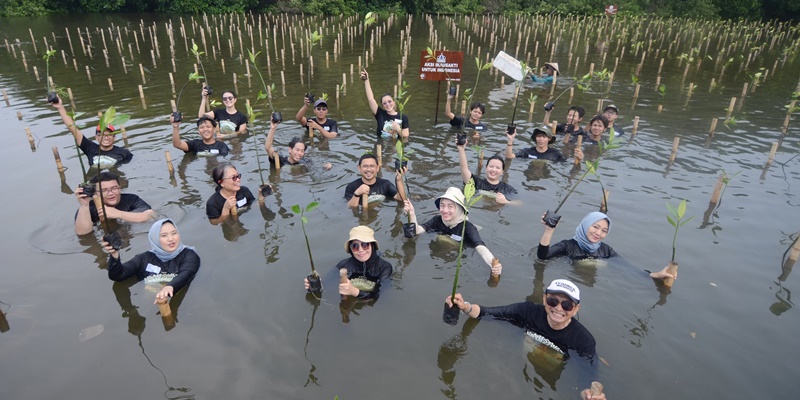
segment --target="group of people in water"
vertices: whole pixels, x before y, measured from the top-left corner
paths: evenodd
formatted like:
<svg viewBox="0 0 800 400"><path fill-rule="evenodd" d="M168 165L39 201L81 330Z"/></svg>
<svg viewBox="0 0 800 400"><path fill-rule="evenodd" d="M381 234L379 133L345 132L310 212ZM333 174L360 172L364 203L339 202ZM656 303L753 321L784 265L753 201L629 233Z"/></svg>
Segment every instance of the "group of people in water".
<svg viewBox="0 0 800 400"><path fill-rule="evenodd" d="M586 126L580 126L586 111L577 105L568 109L566 120L552 132L549 121L553 108L551 104L546 110L543 123L531 132L532 147L513 150L518 131L507 132L506 156L492 155L486 162L484 176L476 176L469 168L463 138L456 138L460 173L464 183L473 182L478 192L491 197L499 204L515 204L517 189L502 181L508 159L521 158L559 163L567 158L553 146L558 135L566 135L574 143L580 136L584 145L595 145L606 139L602 134L623 135L624 131L616 122L619 111L614 105L606 106L602 114L592 117ZM481 238L477 227L468 220L465 195L460 188L450 187L433 201L439 214L420 224L402 181L408 167L397 168L394 183L379 176L379 158L369 152L358 159L357 166L360 176L345 186L344 201L349 207L358 207L365 195L370 202L392 199L402 203L416 235L432 231L473 247L496 277L502 273L502 265ZM446 299L447 304L458 308L471 318L492 317L516 322L565 357L570 349L589 360L596 358L594 337L574 317L580 308L580 289L572 282L557 278L547 288L540 305L527 302L500 307L487 307L467 302L460 293ZM119 259L119 248L104 238L102 243L108 255L108 274L110 279L120 281L135 276L140 280L165 284L156 296L156 301L163 301L189 284L200 267L200 258L193 248L182 243L178 228L172 219L166 218L155 221L148 234L150 249L123 263ZM132 222L144 222L156 219L157 215L146 202L134 194L122 193L118 176L105 170L74 192L80 205L75 215L75 232L79 235L91 234L101 219L108 218ZM204 87L196 122L199 138L187 140L180 138L180 122L170 116L173 146L181 151L206 156L226 156L231 150L222 140L246 133L248 117L236 109L236 94L230 90L222 93L224 107L207 111L209 92ZM374 230L360 224L351 229L343 247L348 256L335 267L346 270L348 279L339 283L338 293L360 299L377 297L380 284L392 276L392 264L381 258ZM542 260L565 256L574 260L611 258L618 255L604 240L611 229L611 218L602 212L589 212L577 227L572 238L550 244L556 227L543 223L544 231L538 245L537 256ZM231 164L222 162L210 173L217 189L206 202L206 214L211 224L218 224L234 217L257 200L262 206L272 189L269 185L262 186L255 194L241 184L242 174ZM96 143L83 135L65 109L62 101L52 103L92 166L107 168L130 162L133 156L128 150L115 145L115 127L96 128ZM376 136L404 139L410 135L409 116L399 111L394 97L387 93L375 99L367 71L363 70L361 75L370 109L376 121ZM304 96L304 103L295 118L300 125L330 139L338 137L338 123L328 116L328 104L324 99L312 100ZM304 156L308 147L301 136L289 141L286 155L274 147L274 139L279 121L272 120L264 145L270 164L295 165L311 162ZM477 138L488 129L481 120L487 110L481 102L472 103L466 116L455 115L450 109L455 93L448 93L445 112L452 126ZM558 71L558 63L546 63L543 76L530 75L533 81L547 84ZM578 160L585 158L582 149L576 145L571 155ZM654 278L673 277L665 270L649 274ZM311 107L314 117L305 117ZM330 169L333 165L326 163L323 168ZM309 289L307 278L303 285Z"/></svg>

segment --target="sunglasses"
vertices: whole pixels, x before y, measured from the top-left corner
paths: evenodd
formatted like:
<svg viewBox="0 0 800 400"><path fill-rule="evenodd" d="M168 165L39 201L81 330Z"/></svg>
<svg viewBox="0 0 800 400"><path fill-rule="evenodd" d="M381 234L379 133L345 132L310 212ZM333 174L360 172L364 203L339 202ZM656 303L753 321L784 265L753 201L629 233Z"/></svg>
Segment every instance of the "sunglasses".
<svg viewBox="0 0 800 400"><path fill-rule="evenodd" d="M242 176L242 175L240 172L239 174L228 177L223 178L223 179L240 180L241 180Z"/></svg>
<svg viewBox="0 0 800 400"><path fill-rule="evenodd" d="M327 109L327 107L316 107L316 110L321 111L326 111Z"/></svg>
<svg viewBox="0 0 800 400"><path fill-rule="evenodd" d="M221 98L225 101L230 101L234 100L234 97L232 96L224 96Z"/></svg>
<svg viewBox="0 0 800 400"><path fill-rule="evenodd" d="M573 309L575 305L572 301L568 300L565 300L560 302L561 308L565 311L569 312ZM551 307L555 307L560 304L559 303L559 299L555 297L547 297L546 300L547 305Z"/></svg>
<svg viewBox="0 0 800 400"><path fill-rule="evenodd" d="M349 248L353 251L357 251L359 247L363 250L367 250L371 248L371 243L369 242L354 242L350 243Z"/></svg>

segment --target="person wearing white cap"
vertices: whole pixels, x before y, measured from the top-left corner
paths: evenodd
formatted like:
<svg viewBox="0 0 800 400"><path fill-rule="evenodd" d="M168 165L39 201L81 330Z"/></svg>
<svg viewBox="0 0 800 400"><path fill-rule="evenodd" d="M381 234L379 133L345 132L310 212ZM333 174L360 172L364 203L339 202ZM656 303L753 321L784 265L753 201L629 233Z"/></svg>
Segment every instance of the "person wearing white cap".
<svg viewBox="0 0 800 400"><path fill-rule="evenodd" d="M533 72L530 76L534 83L552 84L554 77L560 74L559 69L558 63L548 62L544 64L545 70L542 76L537 77Z"/></svg>
<svg viewBox="0 0 800 400"><path fill-rule="evenodd" d="M526 334L540 344L548 347L565 358L569 356L570 349L582 357L592 361L596 358L596 343L592 334L574 317L580 309L580 289L573 283L564 279L556 279L551 282L542 298L543 304L536 304L530 301L495 307L488 307L468 303L459 292L454 297L448 296L445 301L450 307L454 304L465 314L472 318L481 318L486 316L509 321L526 329Z"/></svg>
<svg viewBox="0 0 800 400"><path fill-rule="evenodd" d="M615 124L616 119L618 118L619 112L618 108L612 104L605 107L603 111L603 115L608 121L608 127L609 131L613 131L615 136L619 136L624 135L625 132L621 126Z"/></svg>
<svg viewBox="0 0 800 400"><path fill-rule="evenodd" d="M347 282L339 284L339 294L351 296L362 299L378 297L381 283L389 279L393 272L393 267L389 262L381 258L378 249L378 243L374 236L374 231L366 226L356 226L349 231L349 238L344 244L345 251L351 256L339 262L335 267L335 271L345 268L348 274ZM307 277L304 282L305 289L309 290L309 283Z"/></svg>
<svg viewBox="0 0 800 400"><path fill-rule="evenodd" d="M338 125L336 121L327 117L328 111L328 106L326 101L322 99L316 100L313 105L313 110L316 117L306 118L305 114L310 105L309 98L304 96L304 104L300 109L296 115L296 119L306 130L309 126L313 129L326 138L335 138L338 134Z"/></svg>
<svg viewBox="0 0 800 400"><path fill-rule="evenodd" d="M464 234L465 245L473 246L490 268L492 275L500 275L502 271L502 265L498 263L492 266L492 261L495 257L481 239L476 226L467 220L464 204L465 197L461 190L455 187L449 187L445 194L435 199L435 204L440 213L423 224L418 224L413 205L409 200L405 200L404 211L410 215L411 220L416 226L416 235L429 231L447 235L459 243L462 239L462 230ZM466 224L465 228L462 224Z"/></svg>

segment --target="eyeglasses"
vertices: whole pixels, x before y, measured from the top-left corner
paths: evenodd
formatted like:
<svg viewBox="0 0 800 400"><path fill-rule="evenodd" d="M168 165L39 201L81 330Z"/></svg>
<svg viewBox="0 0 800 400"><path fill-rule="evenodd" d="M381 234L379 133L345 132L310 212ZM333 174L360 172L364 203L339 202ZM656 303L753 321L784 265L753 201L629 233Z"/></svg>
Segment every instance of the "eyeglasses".
<svg viewBox="0 0 800 400"><path fill-rule="evenodd" d="M221 98L225 101L231 101L235 99L235 97L231 96L224 96Z"/></svg>
<svg viewBox="0 0 800 400"><path fill-rule="evenodd" d="M242 175L240 172L239 174L233 175L232 176L223 178L224 179L230 179L235 181L236 180L241 180L242 176Z"/></svg>
<svg viewBox="0 0 800 400"><path fill-rule="evenodd" d="M349 247L352 251L357 251L360 246L362 250L367 250L371 248L371 243L369 242L351 242L349 246Z"/></svg>
<svg viewBox="0 0 800 400"><path fill-rule="evenodd" d="M575 305L572 301L568 300L565 300L560 302L561 308L565 311L569 312L573 309ZM559 299L555 297L547 297L546 300L547 305L551 307L555 307L560 304L559 303Z"/></svg>
<svg viewBox="0 0 800 400"><path fill-rule="evenodd" d="M110 194L113 192L117 192L121 189L120 188L119 186L114 186L109 188L105 188L101 191L105 194Z"/></svg>

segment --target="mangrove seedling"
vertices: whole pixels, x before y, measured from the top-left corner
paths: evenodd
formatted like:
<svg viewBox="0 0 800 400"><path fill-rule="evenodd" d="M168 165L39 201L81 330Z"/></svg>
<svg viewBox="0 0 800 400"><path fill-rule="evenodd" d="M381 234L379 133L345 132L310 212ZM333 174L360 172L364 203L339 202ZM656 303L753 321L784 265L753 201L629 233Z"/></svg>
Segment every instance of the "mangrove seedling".
<svg viewBox="0 0 800 400"><path fill-rule="evenodd" d="M257 97L257 101L259 100L266 99L269 107L272 113L271 118L272 122L278 123L282 122L282 114L275 111L271 102L272 92L274 92L275 85L273 84L268 88L264 80L262 75L259 70L255 61L257 57L260 52L255 53L255 54L248 50L249 56L249 60L256 72L259 76L262 86L263 90L259 90Z"/></svg>
<svg viewBox="0 0 800 400"><path fill-rule="evenodd" d="M598 143L599 149L598 157L593 161L585 161L587 169L579 178L577 182L573 185L552 213L548 208L542 221L549 227L555 228L561 217L558 212L572 193L588 174L593 174L600 181L598 173L599 165L601 159L608 150L616 149L620 146L615 143L615 135L610 135L607 142L602 140ZM605 191L601 182L601 188L603 191L603 197L605 200Z"/></svg>
<svg viewBox="0 0 800 400"><path fill-rule="evenodd" d="M514 123L516 111L518 103L520 91L522 86L524 80L515 81L516 90L515 91L515 98L511 121L507 127L506 134L510 135L514 133L516 128L516 124ZM522 71L522 77L527 76L528 72L528 68L525 62L520 62L520 67Z"/></svg>
<svg viewBox="0 0 800 400"><path fill-rule="evenodd" d="M459 250L457 258L457 263L451 296L454 299L458 286L459 274L462 262L462 256L464 243L465 231L467 224L465 220L462 224L461 239L459 243ZM464 188L465 204L463 204L467 215L469 208L481 199L481 195L475 196L476 189L475 188L474 180L470 179L465 185ZM455 304L451 307L444 303L443 321L450 325L457 325L460 310Z"/></svg>
<svg viewBox="0 0 800 400"><path fill-rule="evenodd" d="M100 178L101 167L100 162L102 154L102 148L98 147L97 165L97 171L96 178L98 187L97 194L99 194L100 206L103 212L106 235L103 236L103 240L109 243L115 250L119 250L122 244L120 236L117 232L110 232L108 222L103 196L104 192L102 186L102 182ZM100 119L98 127L101 135L105 134L106 129L110 126L119 125L123 125L130 120L130 115L121 113L117 114L115 107L111 106L103 114ZM86 187L84 187L84 193L86 193ZM94 185L90 187L94 190Z"/></svg>
<svg viewBox="0 0 800 400"><path fill-rule="evenodd" d="M272 194L272 188L270 185L266 184L263 175L259 152L258 136L254 134L254 140L256 155L258 169L261 180L260 192L262 197L265 197ZM249 102L246 105L246 109L248 117L248 121L253 125L252 129L255 130L255 122L257 118L261 113L255 112Z"/></svg>
<svg viewBox="0 0 800 400"><path fill-rule="evenodd" d="M203 73L203 77L199 77L196 79L205 78L206 80L206 85L202 88L207 91L207 96L210 97L213 93L212 86L208 85L207 76L202 62L199 57L205 53L201 51L200 52L197 44L193 43L192 49L192 53L196 56L196 60L197 60ZM211 106L213 107L216 105L212 101Z"/></svg>
<svg viewBox="0 0 800 400"><path fill-rule="evenodd" d="M51 58L55 56L57 50L47 50L43 56L46 63L46 80L45 84L47 92L47 98L48 102L54 104L59 102L59 94L66 95L60 91L56 88L55 84L51 84L51 79L49 73L49 63Z"/></svg>
<svg viewBox="0 0 800 400"><path fill-rule="evenodd" d="M405 146L402 140L397 140L395 145L397 158L395 158L395 170L399 173L403 173L403 183L405 187L404 191L406 199L409 197L409 190L407 180L407 174L405 170L409 160L407 156L411 151L406 151ZM403 224L403 228L404 236L408 238L414 237L416 233L416 224L411 222L411 215L407 213L407 223Z"/></svg>
<svg viewBox="0 0 800 400"><path fill-rule="evenodd" d="M188 83L194 80L204 79L204 77L195 72L191 72L188 76L187 81L183 85L178 95L176 102L176 111L173 112L173 118L176 123L182 121L182 114L179 110L179 106L182 93Z"/></svg>
<svg viewBox="0 0 800 400"><path fill-rule="evenodd" d="M694 217L690 217L684 220L686 209L686 200L684 199L678 204L677 208L669 203L665 203L668 211L667 218L668 221L675 229L672 242L672 257L666 269L666 271L673 276L677 276L677 272L678 264L675 260L676 246L677 235L680 227L691 221ZM664 279L664 284L670 288L674 282L674 278L668 277Z"/></svg>
<svg viewBox="0 0 800 400"><path fill-rule="evenodd" d="M377 14L373 12L368 12L364 18L362 31L363 35L363 40L362 59L364 63L362 66L362 69L366 69L366 55L367 33L367 28L377 22ZM366 80L366 76L362 76L361 80Z"/></svg>
<svg viewBox="0 0 800 400"><path fill-rule="evenodd" d="M305 228L308 220L304 213L312 211L318 207L320 203L313 201L302 208L297 203L290 208L295 215L300 215L302 228L309 257L311 266L311 274L307 276L310 285L308 291L311 293L319 293L322 291L322 287L319 275L315 268L308 238Z"/></svg>
<svg viewBox="0 0 800 400"><path fill-rule="evenodd" d="M323 36L317 31L314 31L309 33L306 40L308 41L308 49L309 59L307 71L308 71L308 91L305 95L311 105L313 106L315 99L314 95L311 91L312 82L311 59L311 53L314 46L318 43L320 43Z"/></svg>

